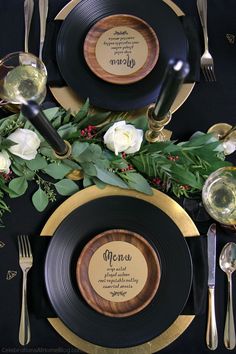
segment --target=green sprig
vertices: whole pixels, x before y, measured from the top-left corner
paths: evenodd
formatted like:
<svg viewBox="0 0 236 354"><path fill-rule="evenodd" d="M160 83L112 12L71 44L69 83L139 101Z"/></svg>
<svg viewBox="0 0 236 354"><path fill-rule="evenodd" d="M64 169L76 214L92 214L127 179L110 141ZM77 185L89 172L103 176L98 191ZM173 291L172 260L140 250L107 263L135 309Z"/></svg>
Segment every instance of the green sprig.
<svg viewBox="0 0 236 354"><path fill-rule="evenodd" d="M188 141L179 143L175 141L158 142L151 144L144 141L139 152L125 156L121 153L117 156L111 151L107 149L103 142L103 136L107 129L117 121L130 119L128 113L95 112L91 109L88 99L76 115L59 107L50 108L43 112L62 138L68 140L72 147L72 155L64 161L58 160L48 143L39 135L41 143L36 156L33 160L27 161L12 154L8 150L12 144L7 138L9 134L18 128L35 129L21 114L15 114L0 121L0 150L7 150L11 160L12 176L0 175L0 223L4 213L10 210L4 200L5 195L15 198L24 194L28 188L29 183L35 183L37 188L32 197L32 202L35 208L40 212L44 210L50 202L54 202L59 194L66 196L70 195L79 190L78 184L66 177L74 170L79 170L84 174L83 184L84 188L94 184L99 188L103 188L108 184L126 189L134 189L140 192L148 194L152 193L152 187L177 196L183 195L187 197L191 194L201 190L204 182L212 171L231 164L225 161L220 142L215 139L211 134L197 134ZM147 120L144 115L128 121L138 129L147 130ZM90 126L90 130L86 129Z"/></svg>

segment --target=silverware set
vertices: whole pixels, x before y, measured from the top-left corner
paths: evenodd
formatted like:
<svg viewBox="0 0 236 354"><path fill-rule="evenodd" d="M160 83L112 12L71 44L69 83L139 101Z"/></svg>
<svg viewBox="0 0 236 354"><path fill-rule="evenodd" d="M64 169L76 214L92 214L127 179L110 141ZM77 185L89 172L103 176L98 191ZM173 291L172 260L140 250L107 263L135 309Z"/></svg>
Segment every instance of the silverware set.
<svg viewBox="0 0 236 354"><path fill-rule="evenodd" d="M212 82L216 81L216 78L214 68L214 63L213 58L209 51L208 39L207 16L207 0L197 0L197 7L200 20L202 26L204 42L204 52L200 59L200 63L203 74L206 81ZM48 0L38 0L39 7L40 23L40 34L39 53L39 57L42 61L42 55L45 37L46 29L46 24L48 12ZM25 0L24 3L25 30L25 42L24 47L25 53L29 51L28 45L31 22L34 8L34 0Z"/></svg>
<svg viewBox="0 0 236 354"><path fill-rule="evenodd" d="M216 224L212 224L209 228L207 234L207 244L208 266L208 313L207 320L206 341L207 347L211 350L215 350L218 346L218 334L216 321L215 308L215 278L216 256ZM233 307L232 288L232 275L236 268L236 243L230 242L223 247L219 259L219 264L221 269L226 273L228 281L228 286L227 307L225 323L224 336L224 343L226 348L230 350L234 349L236 344L236 339L234 321Z"/></svg>
<svg viewBox="0 0 236 354"><path fill-rule="evenodd" d="M46 29L46 24L48 12L48 0L40 0L38 1L40 20L40 34L39 53L39 57L42 61L42 55L45 37ZM32 18L33 14L34 6L34 0L25 0L24 3L24 9L25 29L25 36L24 47L24 51L27 52L29 51L29 36Z"/></svg>
<svg viewBox="0 0 236 354"><path fill-rule="evenodd" d="M210 350L215 350L218 345L218 336L215 311L215 279L216 257L216 224L212 224L209 228L207 234L208 275L208 313L207 320L206 341L207 345ZM220 268L226 273L228 281L227 309L226 314L224 334L224 343L226 348L230 350L235 349L236 341L234 319L233 308L232 285L232 275L236 268L236 243L229 242L222 249L219 259ZM27 275L33 264L33 256L29 239L27 235L18 235L19 264L23 274L22 285L22 300L19 331L19 341L21 345L25 345L29 343L31 337L29 317L27 303Z"/></svg>

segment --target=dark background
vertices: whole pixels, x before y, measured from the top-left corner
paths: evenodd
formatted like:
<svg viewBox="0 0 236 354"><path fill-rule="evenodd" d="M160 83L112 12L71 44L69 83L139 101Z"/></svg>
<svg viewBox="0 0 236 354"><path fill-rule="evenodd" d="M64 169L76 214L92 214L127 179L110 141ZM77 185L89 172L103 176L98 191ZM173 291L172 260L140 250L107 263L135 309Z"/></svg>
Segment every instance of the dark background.
<svg viewBox="0 0 236 354"><path fill-rule="evenodd" d="M231 124L236 124L236 43L230 44L225 35L229 33L236 36L236 5L235 0L210 0L208 4L208 25L210 50L214 58L217 81L213 83L204 82L202 76L187 101L174 114L171 122L167 127L173 131L173 138L180 140L187 139L197 130L205 131L212 125L218 122L225 122ZM30 344L24 348L19 346L18 339L21 275L18 263L18 254L16 244L16 235L22 233L31 235L39 233L49 216L64 199L60 197L57 202L50 205L44 213L37 213L29 201L33 190L29 190L23 198L8 200L12 212L4 217L5 228L0 229L0 240L6 244L0 251L0 347L2 352L41 351L47 352L52 351L60 353L79 352L57 334L45 319L38 319L32 314L30 315L32 336ZM15 51L23 50L24 40L24 23L23 0L0 0L0 57ZM185 352L190 354L205 353L209 352L205 344L206 318L205 311L202 315L198 315L187 330L174 342L160 352L179 354ZM223 330L226 307L226 277L217 265L217 275L216 312L219 336L219 345L215 353L222 354L229 352L223 346ZM37 0L35 0L35 8L31 31L30 51L38 55L39 24ZM202 34L199 23L195 0L176 0L176 2L186 14L194 17L199 30L199 34L202 44ZM236 240L236 235L227 233L218 228L217 251L217 257L226 242ZM49 0L49 10L48 21L52 20L58 12L68 1L64 0ZM11 280L5 280L8 270L17 271L17 275ZM200 232L205 232L208 225L206 222L198 224ZM55 103L49 92L45 101ZM0 118L10 114L0 110ZM233 293L235 298L236 290L235 277L234 280ZM235 163L235 152L231 159ZM236 314L236 303L234 308Z"/></svg>

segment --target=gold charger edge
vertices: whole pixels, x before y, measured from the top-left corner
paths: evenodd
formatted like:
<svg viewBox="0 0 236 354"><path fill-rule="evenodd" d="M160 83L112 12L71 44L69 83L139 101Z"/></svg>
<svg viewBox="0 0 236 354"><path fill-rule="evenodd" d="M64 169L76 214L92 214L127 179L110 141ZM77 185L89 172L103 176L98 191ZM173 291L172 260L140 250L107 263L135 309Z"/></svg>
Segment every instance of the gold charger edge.
<svg viewBox="0 0 236 354"><path fill-rule="evenodd" d="M95 185L78 192L69 198L58 207L48 220L42 230L41 236L48 235L52 236L55 231L62 221L65 218L74 210L80 206L88 202L101 197L121 195L128 196L144 200L152 204L160 209L170 217L185 237L200 235L194 223L189 216L178 203L160 191L153 190L153 195L149 196L132 190L123 190L119 188L108 186L102 190L98 189ZM160 335L152 340L137 346L125 348L111 348L101 347L84 340L75 334L58 318L48 318L48 320L56 331L67 341L77 348L89 354L137 354L154 353L166 347L181 335L187 328L195 317L194 315L180 315L169 328Z"/></svg>
<svg viewBox="0 0 236 354"><path fill-rule="evenodd" d="M67 86L61 87L53 87L49 86L50 91L58 103L66 110L70 109L72 113L76 113L82 106L84 102L71 88ZM187 99L191 93L196 83L185 83L181 88L171 108L171 112L174 113ZM72 0L64 7L62 9L55 18L55 20L64 20L74 7L78 4L80 0ZM178 16L183 16L184 12L173 2L170 0L163 0L176 14ZM149 107L144 107L144 108L137 110L129 112L131 118L139 115L146 114L147 108Z"/></svg>

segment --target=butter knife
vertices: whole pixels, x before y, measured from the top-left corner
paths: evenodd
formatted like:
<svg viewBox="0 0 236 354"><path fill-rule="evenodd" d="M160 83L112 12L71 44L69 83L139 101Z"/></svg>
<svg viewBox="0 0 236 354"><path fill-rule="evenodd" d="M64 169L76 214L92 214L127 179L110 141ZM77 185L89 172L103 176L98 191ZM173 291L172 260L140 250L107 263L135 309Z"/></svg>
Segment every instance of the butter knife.
<svg viewBox="0 0 236 354"><path fill-rule="evenodd" d="M31 23L34 7L34 0L25 0L24 3L24 12L25 28L25 32L24 47L24 51L27 52L29 51L28 44L29 39L29 35Z"/></svg>
<svg viewBox="0 0 236 354"><path fill-rule="evenodd" d="M42 55L44 43L46 30L46 24L48 12L48 0L39 0L39 6L40 24L40 38L39 53L39 57L42 61Z"/></svg>
<svg viewBox="0 0 236 354"><path fill-rule="evenodd" d="M215 310L215 278L216 256L216 224L212 224L209 228L207 234L207 243L208 265L208 317L207 321L206 340L207 345L209 349L214 350L218 347L218 337L216 321Z"/></svg>

